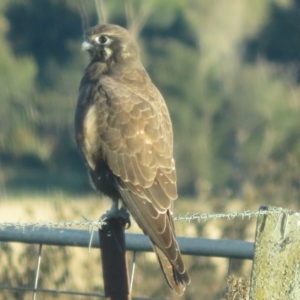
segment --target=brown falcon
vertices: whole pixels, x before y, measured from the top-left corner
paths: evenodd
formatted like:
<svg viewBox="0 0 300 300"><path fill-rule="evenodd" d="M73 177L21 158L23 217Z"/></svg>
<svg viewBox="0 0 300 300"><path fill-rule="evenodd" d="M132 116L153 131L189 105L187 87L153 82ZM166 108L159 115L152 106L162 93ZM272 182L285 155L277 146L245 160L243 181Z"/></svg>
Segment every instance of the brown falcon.
<svg viewBox="0 0 300 300"><path fill-rule="evenodd" d="M151 81L140 60L138 46L128 31L116 25L98 25L86 31L86 41L82 43L82 48L88 51L91 59L80 84L78 103L76 111L75 122L76 137L79 148L87 164L92 182L96 189L113 200L113 205L108 216L118 213L118 201L127 208L143 231L150 239L168 284L178 294L182 294L186 285L190 283L190 279L181 257L175 235L171 209L173 200L177 199L176 174L173 153L173 141L172 126L168 110L164 100L160 93Z"/></svg>

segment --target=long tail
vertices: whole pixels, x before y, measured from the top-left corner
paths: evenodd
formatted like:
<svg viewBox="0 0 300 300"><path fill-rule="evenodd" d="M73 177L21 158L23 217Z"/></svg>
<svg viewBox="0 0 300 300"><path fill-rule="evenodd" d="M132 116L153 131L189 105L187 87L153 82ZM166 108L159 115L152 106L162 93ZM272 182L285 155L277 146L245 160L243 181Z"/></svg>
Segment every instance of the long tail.
<svg viewBox="0 0 300 300"><path fill-rule="evenodd" d="M127 191L121 190L121 194L127 207L138 224L145 234L148 235L153 245L154 250L156 254L161 268L168 284L178 295L182 295L186 287L190 282L190 278L187 272L182 259L179 247L176 240L172 217L168 209L165 213L158 212L150 202L142 198Z"/></svg>
<svg viewBox="0 0 300 300"><path fill-rule="evenodd" d="M157 257L166 280L171 289L173 289L177 294L181 296L183 293L186 287L190 282L190 278L186 270L184 273L179 273L174 267L167 257L158 247L153 244L153 247L157 256Z"/></svg>

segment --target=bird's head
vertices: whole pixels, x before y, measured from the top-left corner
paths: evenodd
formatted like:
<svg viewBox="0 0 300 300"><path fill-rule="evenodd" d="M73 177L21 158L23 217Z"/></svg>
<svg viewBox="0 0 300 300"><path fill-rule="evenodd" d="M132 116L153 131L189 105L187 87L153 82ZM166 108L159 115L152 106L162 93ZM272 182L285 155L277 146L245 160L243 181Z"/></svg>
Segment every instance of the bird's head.
<svg viewBox="0 0 300 300"><path fill-rule="evenodd" d="M116 25L105 24L103 25L98 25L87 30L85 35L86 37L85 41L82 44L82 49L88 51L90 55L92 61L99 62L107 63L109 64L113 62L116 63L122 63L131 62L135 60L139 60L139 49L135 41L129 32L125 29L121 27Z"/></svg>

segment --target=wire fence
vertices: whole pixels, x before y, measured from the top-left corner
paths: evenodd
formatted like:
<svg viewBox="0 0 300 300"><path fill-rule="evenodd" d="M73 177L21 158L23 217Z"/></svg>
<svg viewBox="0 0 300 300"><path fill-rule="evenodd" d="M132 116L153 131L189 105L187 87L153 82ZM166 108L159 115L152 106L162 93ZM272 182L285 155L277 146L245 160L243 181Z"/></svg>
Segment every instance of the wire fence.
<svg viewBox="0 0 300 300"><path fill-rule="evenodd" d="M204 222L218 220L232 220L238 218L243 219L249 219L267 215L284 213L289 214L293 212L291 210L275 207L269 210L265 210L253 211L247 210L239 212L219 213L199 213L197 212L193 213L179 214L178 216L174 216L173 219L176 223L178 221L185 222ZM83 219L79 221L61 221L57 222L49 221L40 221L18 222L0 222L0 230L9 227L13 227L16 229L23 229L27 227L34 228L40 228L45 227L49 229L58 228L89 228L89 230L97 230L102 228L106 224L104 219L99 221L95 221L87 220L84 216ZM132 221L133 224L136 221Z"/></svg>
<svg viewBox="0 0 300 300"><path fill-rule="evenodd" d="M4 222L0 223L0 241L5 242L15 242L29 244L39 244L39 248L34 285L30 287L10 286L0 285L0 289L27 292L33 292L32 300L35 300L37 293L43 293L62 294L101 298L105 296L102 293L61 290L38 288L39 272L41 261L43 245L95 248L100 248L100 243L98 235L94 235L95 231L101 229L106 224L105 220L99 221L90 221L85 218L80 221L67 221L53 222L49 221L27 222ZM182 254L198 256L221 257L231 259L253 259L254 251L254 243L237 240L230 240L178 237L178 241ZM206 213L202 214L198 213L190 213L173 217L175 222L203 222L217 220L232 220L238 218L245 220L261 216L280 213L291 214L293 211L279 208L274 208L267 210L234 212L228 213ZM141 234L135 234L125 233L126 249L135 253L140 251L145 252L153 251L151 244L148 238ZM132 299L149 299L151 298L134 297Z"/></svg>

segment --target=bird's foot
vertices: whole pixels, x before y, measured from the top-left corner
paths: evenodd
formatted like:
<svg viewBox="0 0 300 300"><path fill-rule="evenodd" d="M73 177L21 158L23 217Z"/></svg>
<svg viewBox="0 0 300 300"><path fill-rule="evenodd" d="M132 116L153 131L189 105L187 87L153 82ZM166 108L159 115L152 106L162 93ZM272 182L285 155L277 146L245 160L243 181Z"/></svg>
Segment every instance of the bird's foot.
<svg viewBox="0 0 300 300"><path fill-rule="evenodd" d="M114 219L114 220L117 219L121 220L123 225L126 225L126 229L129 229L131 225L130 216L126 209L127 208L122 207L119 209L114 209L108 210L105 214L101 216L100 220L103 221L111 220Z"/></svg>

